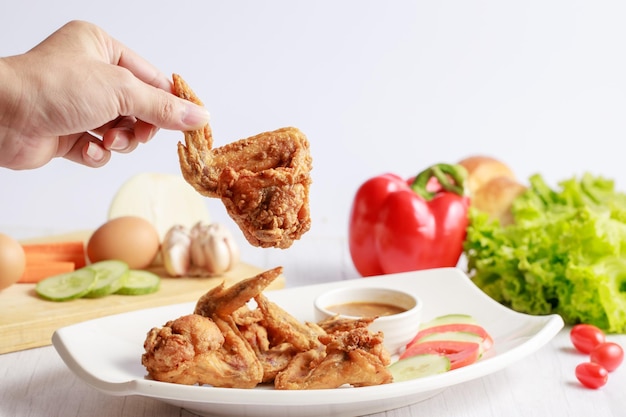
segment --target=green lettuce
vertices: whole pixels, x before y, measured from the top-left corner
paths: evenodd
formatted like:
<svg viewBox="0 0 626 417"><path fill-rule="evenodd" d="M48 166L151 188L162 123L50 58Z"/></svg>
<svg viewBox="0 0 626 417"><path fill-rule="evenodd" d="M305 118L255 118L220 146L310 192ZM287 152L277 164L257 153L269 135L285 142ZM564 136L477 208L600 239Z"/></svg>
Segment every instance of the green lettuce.
<svg viewBox="0 0 626 417"><path fill-rule="evenodd" d="M567 324L586 323L593 324L610 333L626 333L626 194L616 191L613 181L586 173L580 178L573 178L560 182L557 189L550 188L538 173L529 179L529 189L515 200L512 208L515 224L504 227L473 208L469 211L470 222L464 247L470 276L475 284L491 297L514 310L530 314L539 315L555 313L561 315Z"/></svg>

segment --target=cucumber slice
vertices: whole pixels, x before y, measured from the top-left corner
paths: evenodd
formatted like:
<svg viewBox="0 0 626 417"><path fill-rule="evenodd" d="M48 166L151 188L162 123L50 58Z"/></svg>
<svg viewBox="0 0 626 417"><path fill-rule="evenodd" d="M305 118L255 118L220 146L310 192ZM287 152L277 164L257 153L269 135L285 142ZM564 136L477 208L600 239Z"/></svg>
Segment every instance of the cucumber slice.
<svg viewBox="0 0 626 417"><path fill-rule="evenodd" d="M124 284L115 294L128 295L142 295L156 292L159 288L161 279L158 275L148 271L142 270L129 270Z"/></svg>
<svg viewBox="0 0 626 417"><path fill-rule="evenodd" d="M36 284L35 290L38 295L45 299L53 301L67 301L82 297L92 289L97 280L95 271L87 268L83 268L71 272L53 276L45 279Z"/></svg>
<svg viewBox="0 0 626 417"><path fill-rule="evenodd" d="M123 286L130 267L125 262L117 260L107 260L94 263L88 266L87 268L93 270L96 275L96 281L93 288L84 296L88 298L96 298L105 296L116 292Z"/></svg>
<svg viewBox="0 0 626 417"><path fill-rule="evenodd" d="M439 316L428 322L422 324L421 329L424 329L436 326L448 324L477 324L476 320L472 316L464 314L449 314L447 315Z"/></svg>
<svg viewBox="0 0 626 417"><path fill-rule="evenodd" d="M433 354L421 354L397 361L389 366L388 369L392 374L394 382L400 382L414 379L429 376L446 372L450 370L450 360L444 356Z"/></svg>

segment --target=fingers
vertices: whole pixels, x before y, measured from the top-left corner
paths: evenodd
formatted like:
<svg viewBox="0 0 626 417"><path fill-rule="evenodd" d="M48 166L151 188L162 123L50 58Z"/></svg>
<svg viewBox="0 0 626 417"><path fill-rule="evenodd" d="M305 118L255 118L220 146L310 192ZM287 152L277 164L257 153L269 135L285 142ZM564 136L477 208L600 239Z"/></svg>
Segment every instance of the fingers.
<svg viewBox="0 0 626 417"><path fill-rule="evenodd" d="M209 122L209 113L205 108L179 98L171 94L172 88L172 81L150 63L133 51L129 49L115 39L111 39L112 54L110 63L127 70L136 78L135 82L127 84L122 91L124 96L120 98L120 104L128 106L127 111L120 114L132 115L155 126L173 130L190 130L200 128Z"/></svg>
<svg viewBox="0 0 626 417"><path fill-rule="evenodd" d="M106 149L121 153L128 153L132 151L137 147L139 143L136 139L133 130L125 128L115 128L106 132L104 136L103 135L102 146Z"/></svg>
<svg viewBox="0 0 626 417"><path fill-rule="evenodd" d="M209 112L203 107L177 97L170 93L145 83L135 77L130 83L119 83L118 97L120 110L120 114L133 116L138 119L157 127L172 130L179 130L183 131L199 129L209 122Z"/></svg>
<svg viewBox="0 0 626 417"><path fill-rule="evenodd" d="M91 167L100 167L108 163L112 155L112 151L120 153L127 153L131 152L141 143L145 143L153 136L157 129L152 125L139 121L135 122L134 126L129 123L126 118L122 121L104 131L101 140L95 136L89 133L85 133L77 138L72 138L66 137L69 149L63 150L59 150L63 157L74 162Z"/></svg>
<svg viewBox="0 0 626 417"><path fill-rule="evenodd" d="M56 50L65 51L64 58L75 56L72 62L60 61L67 66L61 67L71 75L74 68L87 66L87 71L94 75L88 79L93 83L88 90L77 84L61 85L59 89L68 94L71 103L88 103L75 108L78 117L67 120L61 113L59 126L49 126L54 133L44 132L45 135L56 135L59 144L51 151L54 155L91 167L103 166L110 160L112 151L123 153L131 152L141 143L149 141L160 128L187 131L201 128L209 122L209 113L205 108L178 97L172 94L172 81L143 58L114 39L92 24L76 21L69 23L35 48L41 51L36 57L46 59L59 56ZM91 132L79 133L94 126L101 126ZM58 78L63 81L72 80L71 76Z"/></svg>
<svg viewBox="0 0 626 417"><path fill-rule="evenodd" d="M155 126L132 117L122 117L94 131L102 136L102 144L105 149L121 153L128 153L132 151L141 143L146 143L155 135L158 130Z"/></svg>
<svg viewBox="0 0 626 417"><path fill-rule="evenodd" d="M141 56L97 27L90 28L98 33L96 37L101 47L96 49L101 58L112 67L107 75L115 83L107 83L108 87L114 86L117 102L118 114L122 116L131 116L143 122L138 122L134 129L135 138L141 142L145 142L155 134L158 127L173 130L192 130L201 128L209 122L209 113L205 108L182 99L172 94L172 80ZM124 136L121 132L117 142L114 146L121 149ZM105 140L104 143L108 150L112 144Z"/></svg>
<svg viewBox="0 0 626 417"><path fill-rule="evenodd" d="M82 147L81 152L82 160L78 161L75 161L91 167L100 167L104 165L109 161L111 157L111 153L102 147L100 143L91 141Z"/></svg>
<svg viewBox="0 0 626 417"><path fill-rule="evenodd" d="M136 77L145 83L171 93L172 81L148 61L115 39L111 39L112 47L112 54L110 63L119 66L128 70Z"/></svg>
<svg viewBox="0 0 626 417"><path fill-rule="evenodd" d="M77 137L63 137L59 144L59 155L73 162L81 164L90 167L100 167L106 164L111 159L111 151L104 148L100 140L96 137L88 133L84 133Z"/></svg>

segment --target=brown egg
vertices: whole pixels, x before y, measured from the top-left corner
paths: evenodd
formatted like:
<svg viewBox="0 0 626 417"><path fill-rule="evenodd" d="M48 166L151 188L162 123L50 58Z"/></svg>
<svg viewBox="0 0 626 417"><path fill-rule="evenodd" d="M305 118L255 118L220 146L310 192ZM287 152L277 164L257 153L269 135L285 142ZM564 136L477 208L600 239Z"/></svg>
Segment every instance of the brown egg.
<svg viewBox="0 0 626 417"><path fill-rule="evenodd" d="M24 273L26 264L25 255L23 248L16 240L6 235L0 234L0 290L8 287L15 283L21 278Z"/></svg>
<svg viewBox="0 0 626 417"><path fill-rule="evenodd" d="M149 222L141 217L131 216L122 216L110 220L98 228L91 236L87 244L87 256L92 263L104 260L120 260L126 262L131 269L143 269L149 266L159 251L160 243L159 236L155 227Z"/></svg>

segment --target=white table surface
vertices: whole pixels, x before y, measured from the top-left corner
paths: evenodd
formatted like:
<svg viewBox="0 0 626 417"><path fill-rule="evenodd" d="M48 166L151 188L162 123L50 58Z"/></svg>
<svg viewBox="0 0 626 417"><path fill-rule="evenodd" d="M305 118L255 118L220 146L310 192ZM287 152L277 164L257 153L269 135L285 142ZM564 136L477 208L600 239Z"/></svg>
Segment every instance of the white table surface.
<svg viewBox="0 0 626 417"><path fill-rule="evenodd" d="M561 417L626 417L626 364L611 374L607 385L597 390L584 389L574 377L574 367L587 358L573 350L568 335L569 328L564 328L550 343L534 354L494 374L449 388L429 400L407 407L373 415L379 417L435 416L440 417L523 417ZM150 398L109 396L96 390L71 373L53 348L50 346L0 355L0 417L84 417L128 417L143 416L160 417L181 416L188 417L196 415ZM298 286L358 277L352 265L344 239L306 237L287 251L243 249L243 259L247 262L265 268L284 265L288 287ZM609 339L626 346L626 335L610 335Z"/></svg>

